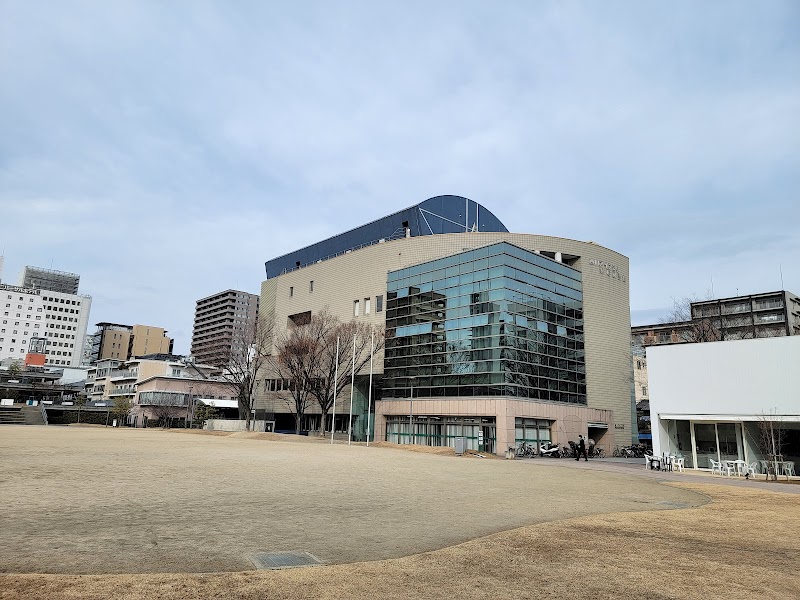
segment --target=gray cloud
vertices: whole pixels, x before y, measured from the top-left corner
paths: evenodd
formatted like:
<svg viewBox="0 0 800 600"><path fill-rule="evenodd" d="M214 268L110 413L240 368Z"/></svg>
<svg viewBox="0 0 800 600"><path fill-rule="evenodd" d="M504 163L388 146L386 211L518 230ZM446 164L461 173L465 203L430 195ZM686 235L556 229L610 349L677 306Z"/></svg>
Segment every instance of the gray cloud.
<svg viewBox="0 0 800 600"><path fill-rule="evenodd" d="M457 12L449 4L295 3L290 6L211 2L75 2L68 5L6 2L0 7L0 247L6 247L6 281L25 263L81 272L82 290L95 296L92 319L159 324L176 333L178 351L187 351L195 299L230 286L258 292L264 260L440 193L464 194L484 204L516 230L595 240L631 257L631 298L634 311L669 306L673 297L706 293L712 276L721 294L779 288L778 263L783 263L785 288L800 290L797 192L800 182L800 87L796 73L800 11L793 2L704 4L570 3L460 3Z"/></svg>

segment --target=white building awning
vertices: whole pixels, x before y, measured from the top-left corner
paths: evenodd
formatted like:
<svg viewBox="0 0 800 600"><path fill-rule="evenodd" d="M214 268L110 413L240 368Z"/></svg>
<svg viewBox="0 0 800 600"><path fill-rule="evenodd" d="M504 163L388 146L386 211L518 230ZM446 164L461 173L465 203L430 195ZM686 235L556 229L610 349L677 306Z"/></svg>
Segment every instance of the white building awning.
<svg viewBox="0 0 800 600"><path fill-rule="evenodd" d="M589 428L597 428L608 429L608 425L607 423L599 422L588 422L587 424Z"/></svg>
<svg viewBox="0 0 800 600"><path fill-rule="evenodd" d="M211 406L215 408L238 408L238 401L234 400L209 399L203 398L198 398L197 400L202 403L206 405Z"/></svg>
<svg viewBox="0 0 800 600"><path fill-rule="evenodd" d="M800 415L780 415L765 413L755 414L697 414L681 413L683 414L660 413L657 417L661 420L673 420L703 422L756 422L760 421L793 422L800 421Z"/></svg>

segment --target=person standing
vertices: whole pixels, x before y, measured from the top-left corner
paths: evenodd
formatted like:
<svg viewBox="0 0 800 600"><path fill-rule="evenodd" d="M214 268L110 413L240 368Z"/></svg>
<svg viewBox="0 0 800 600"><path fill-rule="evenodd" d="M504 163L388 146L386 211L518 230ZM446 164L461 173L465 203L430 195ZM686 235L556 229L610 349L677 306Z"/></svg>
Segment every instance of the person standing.
<svg viewBox="0 0 800 600"><path fill-rule="evenodd" d="M585 441L582 435L579 435L579 439L577 452L576 461L580 461L579 460L582 455L587 462L588 458Z"/></svg>

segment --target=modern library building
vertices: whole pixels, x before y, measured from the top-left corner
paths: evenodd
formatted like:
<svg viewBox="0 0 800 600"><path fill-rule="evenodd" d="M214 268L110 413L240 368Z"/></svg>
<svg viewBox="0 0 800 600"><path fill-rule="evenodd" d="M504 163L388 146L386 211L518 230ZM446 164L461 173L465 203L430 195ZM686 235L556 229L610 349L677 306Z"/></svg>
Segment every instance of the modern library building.
<svg viewBox="0 0 800 600"><path fill-rule="evenodd" d="M467 448L498 454L522 443L565 442L586 434L607 451L636 439L635 420L632 416L628 258L596 243L511 231L484 206L460 196L439 196L329 239L266 262L266 277L261 290L261 317L272 319L278 333L307 315L326 310L343 321L359 321L385 329L385 349L374 357L371 392L366 371L354 376L352 432L355 438L451 447L457 438L466 438ZM275 386L266 385L258 405L275 415L276 429L292 429L293 417ZM340 430L349 427L350 391L338 400L340 412L325 425ZM311 409L302 425L310 430L319 427L320 411Z"/></svg>

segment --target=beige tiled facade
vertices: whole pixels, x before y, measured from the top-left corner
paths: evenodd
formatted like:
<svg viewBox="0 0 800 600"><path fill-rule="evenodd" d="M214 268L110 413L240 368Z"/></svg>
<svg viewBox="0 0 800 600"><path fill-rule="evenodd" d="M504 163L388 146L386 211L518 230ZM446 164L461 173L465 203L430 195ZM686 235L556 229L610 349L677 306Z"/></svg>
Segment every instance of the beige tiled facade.
<svg viewBox="0 0 800 600"><path fill-rule="evenodd" d="M561 428L574 439L590 421L607 422L608 432L603 441L606 446L631 444L631 432L629 260L623 255L594 243L540 235L488 232L463 233L409 237L372 245L277 276L262 283L260 306L264 318L273 318L278 331L285 328L290 315L309 311L315 313L325 308L343 321L356 320L383 326L385 322L385 312L376 312L376 296L382 296L385 307L388 272L503 241L530 251L551 252L570 257L570 265L582 272L587 391L587 406L569 405L503 398L414 399L415 413L420 410L433 411L427 414L446 414L453 409L462 415L496 416L498 426L498 447L502 448L500 435L513 440L513 418L527 416L558 419L570 414L570 431ZM407 401L387 400L377 402L376 434L380 440L387 414L407 414ZM261 392L260 405L267 408L280 408L268 394ZM364 298L371 298L371 313L363 314ZM382 374L382 356L375 360L375 374ZM361 314L354 316L354 303L361 300ZM561 432L558 421L552 431Z"/></svg>

